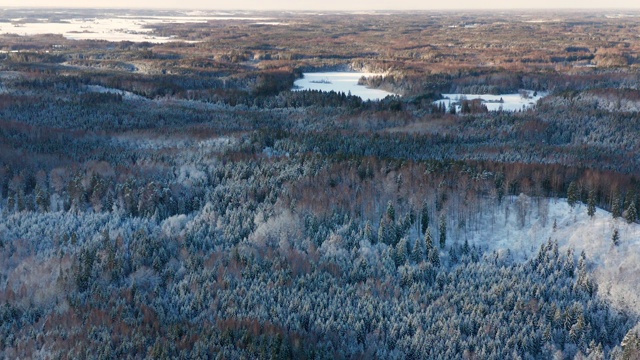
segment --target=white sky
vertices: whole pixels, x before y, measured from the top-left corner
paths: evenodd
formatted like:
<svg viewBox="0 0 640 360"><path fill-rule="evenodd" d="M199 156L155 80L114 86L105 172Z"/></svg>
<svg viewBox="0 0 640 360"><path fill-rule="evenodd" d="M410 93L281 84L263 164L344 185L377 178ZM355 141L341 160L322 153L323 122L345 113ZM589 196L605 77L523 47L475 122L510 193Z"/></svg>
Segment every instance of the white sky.
<svg viewBox="0 0 640 360"><path fill-rule="evenodd" d="M456 0L452 1L432 0L316 0L175 0L100 0L96 1L78 0L0 0L0 7L72 7L105 8L153 8L242 10L406 10L421 9L425 10L438 9L510 9L595 8L626 8L640 9L640 1L636 0L489 0L485 1L473 0Z"/></svg>

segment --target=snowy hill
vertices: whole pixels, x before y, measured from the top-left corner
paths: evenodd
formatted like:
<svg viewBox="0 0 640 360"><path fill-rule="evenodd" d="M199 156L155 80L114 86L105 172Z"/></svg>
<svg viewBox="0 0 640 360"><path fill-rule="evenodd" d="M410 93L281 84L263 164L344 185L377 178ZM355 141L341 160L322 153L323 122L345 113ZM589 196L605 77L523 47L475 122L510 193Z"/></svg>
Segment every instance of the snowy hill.
<svg viewBox="0 0 640 360"><path fill-rule="evenodd" d="M636 312L640 312L640 263L640 224L627 224L623 218L614 219L610 213L599 208L592 219L587 214L587 205L577 203L572 209L565 199L534 199L522 195L507 199L491 214L485 213L475 226L470 226L463 232L458 234L458 239L464 241L465 237L469 242L490 251L496 251L502 256L511 256L515 260L524 260L536 254L541 245L550 239L558 242L561 251L566 252L570 247L577 257L583 250L589 262L590 270L598 284L599 293L610 300L616 307L630 309ZM612 240L614 229L618 229L620 238L618 246L614 246Z"/></svg>

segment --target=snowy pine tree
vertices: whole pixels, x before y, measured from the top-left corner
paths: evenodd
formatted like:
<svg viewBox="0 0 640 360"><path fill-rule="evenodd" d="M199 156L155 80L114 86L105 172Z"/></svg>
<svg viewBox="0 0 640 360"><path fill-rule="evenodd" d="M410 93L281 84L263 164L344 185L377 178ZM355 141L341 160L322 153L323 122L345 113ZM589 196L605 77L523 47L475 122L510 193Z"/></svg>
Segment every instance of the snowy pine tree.
<svg viewBox="0 0 640 360"><path fill-rule="evenodd" d="M579 197L577 184L575 182L571 182L569 185L567 192L567 200L568 204L572 207L574 207L577 202Z"/></svg>
<svg viewBox="0 0 640 360"><path fill-rule="evenodd" d="M434 247L430 228L427 228L425 235L425 249L428 256L429 251Z"/></svg>
<svg viewBox="0 0 640 360"><path fill-rule="evenodd" d="M369 240L370 243L373 244L377 243L377 239L375 235L371 224L370 221L366 221L364 229L364 235L365 239Z"/></svg>
<svg viewBox="0 0 640 360"><path fill-rule="evenodd" d="M445 247L446 243L447 232L446 219L444 215L444 214L440 216L439 229L439 239L440 247L443 248Z"/></svg>
<svg viewBox="0 0 640 360"><path fill-rule="evenodd" d="M635 204L635 201L630 201L629 205L625 213L625 217L626 221L630 224L636 221L637 219L637 212Z"/></svg>
<svg viewBox="0 0 640 360"><path fill-rule="evenodd" d="M392 204L390 200L387 205L386 214L387 218L392 222L396 221L395 220L395 209Z"/></svg>
<svg viewBox="0 0 640 360"><path fill-rule="evenodd" d="M592 219L596 212L595 201L595 192L593 189L589 191L588 204L588 208L587 210L588 216L592 217Z"/></svg>
<svg viewBox="0 0 640 360"><path fill-rule="evenodd" d="M402 238L397 244L395 250L394 257L394 261L397 267L405 263L407 259L409 251L408 248L408 244L406 238Z"/></svg>
<svg viewBox="0 0 640 360"><path fill-rule="evenodd" d="M622 211L620 195L617 191L614 191L612 198L611 208L613 218L617 218L621 216L622 215Z"/></svg>
<svg viewBox="0 0 640 360"><path fill-rule="evenodd" d="M439 253L438 249L434 248L432 248L428 255L429 259L429 261L433 266L434 267L439 267L440 265Z"/></svg>
<svg viewBox="0 0 640 360"><path fill-rule="evenodd" d="M411 255L411 260L416 264L418 264L424 260L424 255L423 255L425 247L425 241L422 237L418 237L415 242Z"/></svg>
<svg viewBox="0 0 640 360"><path fill-rule="evenodd" d="M428 207L425 201L421 210L421 219L420 217L421 223L421 228L422 234L425 234L429 226L429 220L430 222Z"/></svg>
<svg viewBox="0 0 640 360"><path fill-rule="evenodd" d="M618 229L614 229L612 236L612 241L615 246L619 245L619 242L620 238Z"/></svg>

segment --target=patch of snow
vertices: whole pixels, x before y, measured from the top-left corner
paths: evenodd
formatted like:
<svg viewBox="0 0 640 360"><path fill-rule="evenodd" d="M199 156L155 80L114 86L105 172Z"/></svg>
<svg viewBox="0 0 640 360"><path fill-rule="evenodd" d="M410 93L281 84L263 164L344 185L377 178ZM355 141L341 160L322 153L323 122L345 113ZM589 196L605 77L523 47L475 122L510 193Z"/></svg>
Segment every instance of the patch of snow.
<svg viewBox="0 0 640 360"><path fill-rule="evenodd" d="M166 236L170 237L174 237L183 236L185 231L185 226L189 220L185 214L179 214L181 215L176 215L168 218L161 222L161 227L163 232Z"/></svg>
<svg viewBox="0 0 640 360"><path fill-rule="evenodd" d="M380 76L385 74L354 72L315 72L313 73L303 73L303 78L295 81L293 91L310 90L316 90L328 92L330 91L341 92L348 94L349 92L353 95L361 97L365 101L369 100L376 101L380 100L387 96L395 94L383 90L375 89L371 89L358 84L359 79L362 77Z"/></svg>
<svg viewBox="0 0 640 360"><path fill-rule="evenodd" d="M613 19L630 18L639 17L640 15L634 14L628 14L621 13L617 14L608 14L604 16L606 18Z"/></svg>
<svg viewBox="0 0 640 360"><path fill-rule="evenodd" d="M486 211L476 225L470 224L457 235L458 241L468 240L470 244L474 244L488 251L496 251L503 254L509 249L510 255L516 260L523 261L536 255L541 245L549 240L557 240L561 251L565 253L570 247L577 257L583 250L591 266L590 271L597 282L600 296L610 300L614 306L640 312L640 244L640 224L629 224L622 218L614 219L610 213L598 207L593 218L588 216L586 205L580 203L571 208L565 199L534 199L523 195L506 199L493 211ZM619 245L615 246L612 241L613 232L617 229L619 233Z"/></svg>
<svg viewBox="0 0 640 360"><path fill-rule="evenodd" d="M202 16L198 17L192 16L146 16L126 15L118 16L118 18L132 19L139 20L148 20L153 21L156 23L162 22L175 23L204 23L209 21L220 20L253 20L257 21L264 20L269 20L272 18L262 17L252 17L230 16Z"/></svg>
<svg viewBox="0 0 640 360"><path fill-rule="evenodd" d="M199 10L194 10L190 11L184 12L185 15L190 16L204 16L207 14L203 11Z"/></svg>
<svg viewBox="0 0 640 360"><path fill-rule="evenodd" d="M24 23L17 27L12 28L8 28L8 23L0 22L0 26L2 26L3 33L12 33L25 36L31 36L41 34L58 34L62 35L66 38L76 40L84 40L88 39L114 41L129 41L140 42L144 41L155 42L166 42L171 40L170 38L156 37L151 36L152 29L143 27L151 22L138 19L107 18L103 19L91 19L79 18L77 19L68 19L61 22L50 22Z"/></svg>
<svg viewBox="0 0 640 360"><path fill-rule="evenodd" d="M179 170L177 182L182 184L186 184L188 186L201 184L207 181L207 177L206 173L192 165L182 165Z"/></svg>
<svg viewBox="0 0 640 360"><path fill-rule="evenodd" d="M536 19L532 20L527 20L522 22L529 23L544 23L557 22L561 22L564 20L560 19Z"/></svg>
<svg viewBox="0 0 640 360"><path fill-rule="evenodd" d="M288 26L289 24L290 23L278 22L257 22L253 24L255 25L259 25L276 26Z"/></svg>
<svg viewBox="0 0 640 360"><path fill-rule="evenodd" d="M122 95L125 100L139 100L144 101L149 100L144 97L127 91L116 89L105 87L98 85L87 85L86 87L88 91L92 92L101 93L107 93L118 94Z"/></svg>
<svg viewBox="0 0 640 360"><path fill-rule="evenodd" d="M25 36L29 36L41 34L59 34L69 39L76 40L98 40L162 43L179 40L173 37L162 37L152 35L153 30L147 26L166 23L174 24L181 23L205 23L209 21L241 20L252 21L268 21L272 18L260 17L214 16L150 16L125 15L116 17L92 18L76 18L66 19L59 22L26 22L22 19L12 19L8 21L0 21L0 33L12 33Z"/></svg>
<svg viewBox="0 0 640 360"><path fill-rule="evenodd" d="M546 92L535 92L531 90L522 90L518 93L512 94L501 94L497 95L487 94L441 94L445 98L434 102L435 105L444 104L447 109L453 104L458 112L460 111L461 107L460 102L463 100L468 100L481 99L489 111L510 111L512 112L530 108L534 106L538 100L548 95Z"/></svg>
<svg viewBox="0 0 640 360"><path fill-rule="evenodd" d="M228 137L222 137L214 138L200 141L197 145L199 148L210 151L218 152L222 152L233 148L237 146L238 142L236 138Z"/></svg>

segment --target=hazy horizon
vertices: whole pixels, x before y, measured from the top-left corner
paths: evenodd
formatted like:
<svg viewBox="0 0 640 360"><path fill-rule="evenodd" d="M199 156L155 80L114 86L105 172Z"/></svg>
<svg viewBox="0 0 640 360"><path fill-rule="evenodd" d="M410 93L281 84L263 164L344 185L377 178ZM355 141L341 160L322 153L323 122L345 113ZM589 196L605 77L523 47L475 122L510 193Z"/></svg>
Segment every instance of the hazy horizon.
<svg viewBox="0 0 640 360"><path fill-rule="evenodd" d="M243 0L235 1L231 7L228 2L204 2L200 0L186 0L178 2L171 0L147 0L137 1L133 6L131 1L119 0L89 4L85 1L75 0L66 0L53 2L44 0L23 0L19 6L15 5L15 0L0 0L0 6L14 8L30 8L34 7L51 8L124 8L139 9L143 8L156 9L231 10L254 10L258 11L283 10L302 11L306 10L335 11L373 11L430 10L482 10L499 9L508 10L512 9L533 10L556 9L574 9L578 10L597 9L627 9L631 10L640 9L640 3L629 0L618 0L590 2L587 6L581 0L567 0L563 1L543 0L535 2L518 0L496 0L485 4L470 0L461 0L454 2L402 0L397 1L390 5L388 1L377 0L344 2L336 0L326 0L321 2L305 0L293 3L281 0L275 1Z"/></svg>

